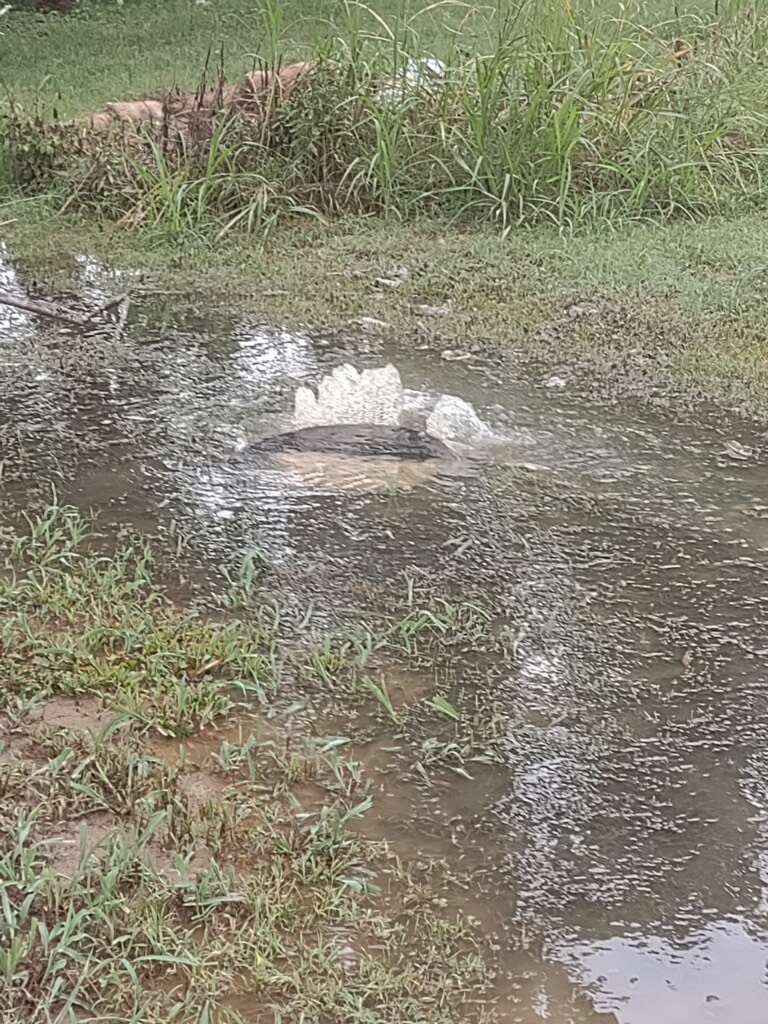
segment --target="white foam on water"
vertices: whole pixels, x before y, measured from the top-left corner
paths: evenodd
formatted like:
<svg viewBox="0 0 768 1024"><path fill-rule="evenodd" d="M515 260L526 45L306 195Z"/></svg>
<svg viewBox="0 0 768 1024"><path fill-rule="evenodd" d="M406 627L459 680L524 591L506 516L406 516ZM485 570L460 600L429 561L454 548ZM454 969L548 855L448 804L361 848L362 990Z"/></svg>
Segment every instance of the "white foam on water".
<svg viewBox="0 0 768 1024"><path fill-rule="evenodd" d="M403 387L399 372L390 364L382 368L359 371L350 364L343 364L321 380L316 395L309 387L300 387L295 394L294 425L298 428L349 423L369 423L394 426L398 424L403 410Z"/></svg>
<svg viewBox="0 0 768 1024"><path fill-rule="evenodd" d="M406 425L418 427L437 439L448 441L470 443L478 439L491 437L492 433L470 404L457 396L441 395L436 399L420 392L405 391L399 372L393 365L360 371L350 364L342 364L321 380L315 393L310 387L301 387L295 392L294 426L299 429L308 427L358 423L376 424L393 426Z"/></svg>

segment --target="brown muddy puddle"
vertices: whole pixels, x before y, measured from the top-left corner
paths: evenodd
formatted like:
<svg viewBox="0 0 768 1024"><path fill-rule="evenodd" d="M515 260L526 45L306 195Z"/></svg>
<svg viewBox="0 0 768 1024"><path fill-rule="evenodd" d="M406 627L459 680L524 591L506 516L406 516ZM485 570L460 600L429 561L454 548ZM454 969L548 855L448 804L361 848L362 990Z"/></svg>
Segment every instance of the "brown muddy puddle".
<svg viewBox="0 0 768 1024"><path fill-rule="evenodd" d="M181 738L147 732L135 748L147 761L171 770L173 792L183 799L192 816L208 819L211 811L215 816L245 784L254 797L253 782L266 800L281 789L296 807L310 803L316 794L311 789L311 776L317 769L310 749L303 750L299 723L268 720L264 716L242 712L220 725L212 725L200 733ZM172 881L199 878L210 867L214 855L199 836L180 864L174 851L177 846L165 822L141 839L137 830L125 829L124 810L118 806L95 809L87 803L70 818L46 828L42 850L49 867L54 873L71 879L89 861L97 861L115 839L130 847L160 875ZM87 695L47 697L18 717L0 714L0 766L9 766L29 776L44 772L52 763L52 742L59 741L65 750L75 743L85 758L110 730L119 732L126 725L126 715ZM281 765L287 760L292 748L303 753L296 761L296 782L286 783ZM241 869L235 844L217 862ZM243 751L251 751L255 774L251 780ZM327 800L328 788L318 786L317 790Z"/></svg>
<svg viewBox="0 0 768 1024"><path fill-rule="evenodd" d="M500 966L497 1005L501 1021L523 1024L763 1024L768 1018L768 728L767 631L768 478L757 433L723 420L684 421L627 404L606 406L555 381L497 368L477 356L459 364L410 346L386 350L370 338L346 342L270 329L254 320L201 317L157 295L137 296L123 337L82 335L5 310L0 321L0 432L3 496L7 511L47 498L53 481L62 500L100 509L106 522L156 533L215 578L248 550L268 566L287 621L320 632L339 615L352 621L369 598L430 588L494 608L508 634L505 653L458 649L447 675L429 663L421 675L391 677L398 725L366 698L358 718L350 715L346 753L362 762L375 800L361 827L442 887L447 905L465 911L492 937ZM394 361L410 389L459 394L508 439L508 448L462 477L435 474L378 492L341 486L350 467L316 463L310 469L256 465L246 443L286 425L294 390L349 358L361 366ZM424 765L434 733L461 740L470 706L502 732L496 759ZM436 725L405 714L433 696L439 675L442 693L461 710L462 723ZM124 285L85 259L74 268L78 291L97 302ZM725 448L731 438L756 448L754 457L735 461ZM13 289L24 284L6 263L2 286Z"/></svg>

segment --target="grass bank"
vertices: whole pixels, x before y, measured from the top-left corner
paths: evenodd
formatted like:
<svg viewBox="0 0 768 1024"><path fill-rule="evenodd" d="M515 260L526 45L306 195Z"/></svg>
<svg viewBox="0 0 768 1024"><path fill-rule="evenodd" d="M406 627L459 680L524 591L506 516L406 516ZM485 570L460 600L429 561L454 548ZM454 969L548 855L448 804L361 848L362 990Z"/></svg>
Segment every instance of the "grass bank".
<svg viewBox="0 0 768 1024"><path fill-rule="evenodd" d="M299 733L279 711L281 676L301 676L307 692L353 686L367 650L327 639L300 652L277 639L275 606L265 613L250 600L243 580L233 579L226 621L179 608L155 585L152 552L140 541L122 543L105 558L102 537L72 509L54 507L0 538L0 661L4 682L0 700L0 1010L5 1021L184 1022L279 1020L418 1024L485 1019L475 1003L491 983L481 948L464 922L441 909L436 895L410 878L408 868L350 829L370 810L371 796L359 764L344 759L344 740ZM423 655L411 618L395 634ZM388 694L384 680L371 692Z"/></svg>
<svg viewBox="0 0 768 1024"><path fill-rule="evenodd" d="M380 10L349 1L309 15L297 1L269 0L256 9L230 0L195 14L193 5L175 0L158 12L140 2L119 8L83 3L79 30L64 16L49 21L10 17L2 40L9 110L4 120L2 173L5 187L57 196L63 208L172 233L216 238L235 230L262 237L287 220L367 213L404 219L438 215L469 224L489 224L506 234L521 225L547 223L571 231L648 219L692 218L760 209L768 158L764 144L768 110L762 86L768 23L765 1L723 3L710 16L653 11L642 5L500 2L492 9L449 4L418 5L392 0ZM206 65L209 85L221 72L233 81L250 65L276 68L297 54L313 58L313 69L287 98L263 95L244 114L205 106L206 119L180 119L168 103L162 128L112 133L49 121L60 94L67 115L86 111L98 97L123 100L166 93L182 77L184 89L194 90ZM19 66L19 54L29 63L28 46L57 73L34 94L30 72ZM167 48L188 31L181 55L166 61ZM438 55L445 70L427 74L423 62ZM37 97L45 101L41 117L33 106Z"/></svg>
<svg viewBox="0 0 768 1024"><path fill-rule="evenodd" d="M304 59L333 38L344 39L356 24L365 43L392 42L391 27L412 53L421 48L446 61L454 54L487 54L493 47L501 20L518 15L520 24L535 24L544 11L570 13L575 22L594 21L596 13L614 25L617 34L631 26L667 42L683 36L693 41L715 29L722 31L741 18L747 19L761 7L748 0L722 0L705 6L695 0L646 0L627 4L612 0L555 5L434 3L381 0L374 5L347 4L332 0L309 3L305 0L213 0L166 0L161 5L148 0L76 0L72 13L63 17L38 15L25 0L18 1L3 22L1 79L4 90L28 106L39 98L68 118L111 101L149 95L174 86L193 89L210 54L215 64L223 54L224 70L231 79L248 72L276 48L288 59Z"/></svg>

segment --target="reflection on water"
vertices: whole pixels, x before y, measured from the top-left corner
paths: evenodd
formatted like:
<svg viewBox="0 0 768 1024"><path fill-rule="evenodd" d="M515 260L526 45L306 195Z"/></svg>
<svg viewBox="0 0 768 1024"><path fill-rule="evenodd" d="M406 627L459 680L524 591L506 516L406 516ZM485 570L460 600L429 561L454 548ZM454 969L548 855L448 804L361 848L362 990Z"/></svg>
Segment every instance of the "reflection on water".
<svg viewBox="0 0 768 1024"><path fill-rule="evenodd" d="M285 481L299 487L337 491L365 491L374 492L390 489L407 489L425 484L434 478L436 471L435 462L398 459L359 458L325 453L287 452L276 455L272 461Z"/></svg>
<svg viewBox="0 0 768 1024"><path fill-rule="evenodd" d="M689 1021L704 1024L729 1021L733 1024L764 1024L766 1017L765 985L768 981L768 949L765 936L753 935L742 920L716 922L683 941L671 942L653 935L611 939L590 944L576 943L563 951L564 957L577 975L592 987L596 1009L613 1013L618 1024L678 1024Z"/></svg>
<svg viewBox="0 0 768 1024"><path fill-rule="evenodd" d="M3 495L8 505L46 496L54 479L62 499L103 509L106 520L186 535L194 551L214 565L231 564L244 547L256 548L283 571L281 579L302 609L349 611L363 587L403 586L402 573L496 608L514 642L515 658L475 658L471 649L460 652L453 682L505 721L506 760L421 789L405 776L414 759L385 730L361 750L377 799L363 827L388 839L396 853L448 870L447 900L475 916L494 939L508 976L499 980L499 1014L508 1023L751 1024L768 1020L768 682L762 669L766 652L768 478L757 463L733 464L720 454L734 427L715 422L683 423L628 406L606 408L566 390L541 388L522 375L499 380L483 365L447 363L410 349L383 352L368 338L370 366L392 360L413 392L459 394L510 440L509 448L464 476L440 479L433 465L297 457L265 465L249 457L248 442L287 426L297 385L314 382L350 353L245 319L209 322L174 307L168 296L136 298L124 336L90 336L0 312L0 431ZM360 482L394 466L410 488L369 494ZM109 291L93 263L74 264L85 289ZM2 287L22 288L7 264ZM543 470L521 471L515 462L536 462Z"/></svg>

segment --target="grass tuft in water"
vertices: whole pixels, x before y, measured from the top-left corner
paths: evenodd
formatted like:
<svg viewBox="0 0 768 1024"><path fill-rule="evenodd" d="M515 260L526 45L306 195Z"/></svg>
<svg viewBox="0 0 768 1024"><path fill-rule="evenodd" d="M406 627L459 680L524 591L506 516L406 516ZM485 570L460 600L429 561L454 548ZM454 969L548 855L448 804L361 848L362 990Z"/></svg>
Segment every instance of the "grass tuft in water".
<svg viewBox="0 0 768 1024"><path fill-rule="evenodd" d="M263 699L271 685L271 658L258 631L247 632L236 622L218 624L179 612L152 584L152 553L146 546L122 545L108 555L94 551L99 539L93 526L72 509L53 507L37 520L30 520L28 535L8 535L0 561L0 669L6 682L1 702L40 700L56 695L104 694L111 710L128 713L143 725L174 736L190 733L228 713L238 688Z"/></svg>

